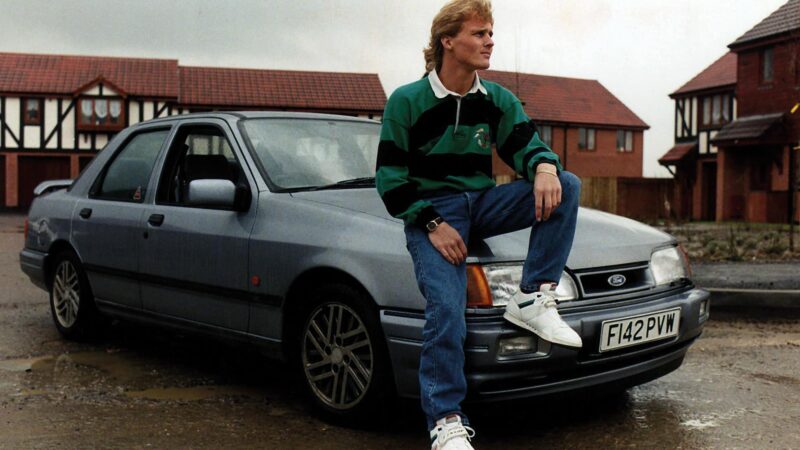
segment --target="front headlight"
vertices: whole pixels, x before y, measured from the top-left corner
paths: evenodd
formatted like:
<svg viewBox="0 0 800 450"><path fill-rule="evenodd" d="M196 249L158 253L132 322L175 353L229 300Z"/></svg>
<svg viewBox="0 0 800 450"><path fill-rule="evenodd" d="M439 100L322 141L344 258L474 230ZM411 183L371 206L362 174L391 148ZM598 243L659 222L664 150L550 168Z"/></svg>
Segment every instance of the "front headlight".
<svg viewBox="0 0 800 450"><path fill-rule="evenodd" d="M677 247L669 247L654 252L651 257L650 266L653 277L656 285L661 285L668 284L675 281L689 277L689 265L688 260L684 253Z"/></svg>
<svg viewBox="0 0 800 450"><path fill-rule="evenodd" d="M509 300L519 288L522 276L522 264L491 264L482 266L482 267L492 299L492 306L496 307L505 306ZM562 272L556 291L556 299L560 301L567 301L577 299L577 289L572 277L565 272Z"/></svg>

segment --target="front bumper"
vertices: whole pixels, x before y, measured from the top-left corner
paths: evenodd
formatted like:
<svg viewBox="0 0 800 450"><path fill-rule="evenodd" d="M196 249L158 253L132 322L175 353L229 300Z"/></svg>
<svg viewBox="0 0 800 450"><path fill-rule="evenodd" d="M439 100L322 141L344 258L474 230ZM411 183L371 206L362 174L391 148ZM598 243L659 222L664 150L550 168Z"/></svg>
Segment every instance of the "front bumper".
<svg viewBox="0 0 800 450"><path fill-rule="evenodd" d="M26 274L35 285L45 290L47 290L45 279L45 273L44 266L47 253L40 252L26 248L21 251L19 257L21 270Z"/></svg>
<svg viewBox="0 0 800 450"><path fill-rule="evenodd" d="M701 304L708 301L709 293L701 289L686 288L626 302L600 304L559 310L562 317L583 338L583 348L576 349L550 344L539 339L537 352L505 357L498 355L500 339L526 335L527 333L502 319L502 311L491 315L467 315L466 361L465 368L468 385L468 399L475 401L507 400L538 396L602 385L635 385L656 378L678 368L691 344L701 333L708 314L700 315ZM424 321L423 313L383 310L380 315L392 362L398 394L404 397L419 397L418 371ZM681 317L677 336L640 345L603 353L598 352L602 321L676 308L681 308Z"/></svg>

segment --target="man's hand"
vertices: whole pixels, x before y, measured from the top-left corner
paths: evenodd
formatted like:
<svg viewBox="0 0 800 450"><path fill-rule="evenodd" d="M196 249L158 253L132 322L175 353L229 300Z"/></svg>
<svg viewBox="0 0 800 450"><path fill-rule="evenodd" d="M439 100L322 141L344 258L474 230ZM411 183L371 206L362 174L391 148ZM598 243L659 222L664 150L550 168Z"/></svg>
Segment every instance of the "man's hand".
<svg viewBox="0 0 800 450"><path fill-rule="evenodd" d="M550 215L561 203L562 190L559 178L548 173L539 173L535 176L533 192L535 203L535 215L537 222L549 219Z"/></svg>
<svg viewBox="0 0 800 450"><path fill-rule="evenodd" d="M433 231L427 234L432 244L441 254L446 260L452 264L457 265L461 263L466 259L467 253L467 248L460 235L455 229L445 222L443 222Z"/></svg>

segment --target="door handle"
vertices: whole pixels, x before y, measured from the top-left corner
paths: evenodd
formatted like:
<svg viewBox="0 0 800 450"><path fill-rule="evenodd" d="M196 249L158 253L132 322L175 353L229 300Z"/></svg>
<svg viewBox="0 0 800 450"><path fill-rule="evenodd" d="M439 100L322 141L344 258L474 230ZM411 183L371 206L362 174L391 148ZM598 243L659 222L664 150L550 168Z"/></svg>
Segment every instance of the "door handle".
<svg viewBox="0 0 800 450"><path fill-rule="evenodd" d="M82 208L79 213L80 217L84 218L85 219L89 219L92 213L92 209L90 208Z"/></svg>
<svg viewBox="0 0 800 450"><path fill-rule="evenodd" d="M154 226L159 226L163 223L164 219L164 215L162 214L151 214L148 219L148 223Z"/></svg>

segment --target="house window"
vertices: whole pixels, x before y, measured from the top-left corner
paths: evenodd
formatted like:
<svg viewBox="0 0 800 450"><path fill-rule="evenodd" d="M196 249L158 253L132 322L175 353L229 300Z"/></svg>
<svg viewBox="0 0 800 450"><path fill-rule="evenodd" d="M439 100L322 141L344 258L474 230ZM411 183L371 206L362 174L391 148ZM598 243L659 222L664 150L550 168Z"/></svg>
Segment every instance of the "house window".
<svg viewBox="0 0 800 450"><path fill-rule="evenodd" d="M761 55L761 82L766 83L771 82L773 78L773 47L769 47L762 50Z"/></svg>
<svg viewBox="0 0 800 450"><path fill-rule="evenodd" d="M618 152L633 152L633 136L632 131L626 130L617 130L617 142L616 146Z"/></svg>
<svg viewBox="0 0 800 450"><path fill-rule="evenodd" d="M723 125L730 122L732 118L731 109L731 102L732 98L730 94L718 94L716 95L704 97L702 103L702 125L705 127Z"/></svg>
<svg viewBox="0 0 800 450"><path fill-rule="evenodd" d="M42 121L42 99L29 98L24 100L24 112L23 121L24 125L41 125Z"/></svg>
<svg viewBox="0 0 800 450"><path fill-rule="evenodd" d="M121 130L124 126L124 119L123 104L121 99L93 98L82 98L79 102L79 115L78 128L85 130Z"/></svg>
<svg viewBox="0 0 800 450"><path fill-rule="evenodd" d="M547 146L552 148L552 126L541 126L539 128L540 134L540 138Z"/></svg>
<svg viewBox="0 0 800 450"><path fill-rule="evenodd" d="M595 130L590 128L579 128L579 150L595 150Z"/></svg>

